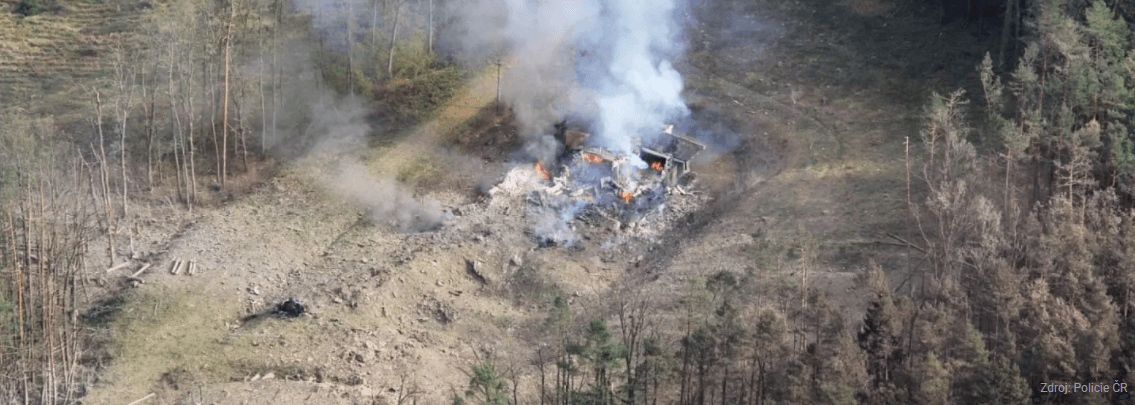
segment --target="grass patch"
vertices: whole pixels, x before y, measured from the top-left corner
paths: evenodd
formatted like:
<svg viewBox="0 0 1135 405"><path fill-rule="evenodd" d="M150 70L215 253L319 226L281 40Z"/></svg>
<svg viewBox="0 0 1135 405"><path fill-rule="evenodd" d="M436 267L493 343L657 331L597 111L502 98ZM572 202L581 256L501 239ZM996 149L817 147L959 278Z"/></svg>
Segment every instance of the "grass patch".
<svg viewBox="0 0 1135 405"><path fill-rule="evenodd" d="M226 379L233 374L227 360L236 353L224 349L224 336L227 332L227 314L237 314L240 310L237 300L211 296L204 291L190 287L171 287L160 285L148 285L144 288L124 291L113 312L94 314L93 318L110 324L115 338L107 348L114 360L104 374L104 379L113 383L116 392L103 391L97 387L89 396L90 403L110 403L125 397L139 397L146 394L156 380L170 380L180 385L191 381L196 383Z"/></svg>
<svg viewBox="0 0 1135 405"><path fill-rule="evenodd" d="M482 107L471 117L447 132L443 138L445 143L467 146L478 139L483 134L491 128L499 124L502 118L498 111L498 107L493 103Z"/></svg>
<svg viewBox="0 0 1135 405"><path fill-rule="evenodd" d="M434 184L441 180L445 173L434 160L427 156L421 156L414 159L408 163L397 173L396 178L398 182L421 186L426 186Z"/></svg>

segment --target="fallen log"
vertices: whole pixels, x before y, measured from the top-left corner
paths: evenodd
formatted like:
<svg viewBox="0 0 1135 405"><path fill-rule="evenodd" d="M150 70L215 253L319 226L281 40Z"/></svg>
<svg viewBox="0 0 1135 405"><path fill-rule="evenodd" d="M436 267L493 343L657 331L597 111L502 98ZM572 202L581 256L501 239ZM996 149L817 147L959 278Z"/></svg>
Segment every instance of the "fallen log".
<svg viewBox="0 0 1135 405"><path fill-rule="evenodd" d="M178 275L180 271L181 259L179 258L175 258L172 262L171 268L170 269L170 273L173 275Z"/></svg>
<svg viewBox="0 0 1135 405"><path fill-rule="evenodd" d="M196 262L191 260L190 262L189 260L189 266L187 272L188 275L191 276L195 275L197 266L196 267Z"/></svg>
<svg viewBox="0 0 1135 405"><path fill-rule="evenodd" d="M143 267L136 272L129 277L136 278L144 272L149 268L151 267L151 263L146 263Z"/></svg>
<svg viewBox="0 0 1135 405"><path fill-rule="evenodd" d="M109 273L131 265L132 264L131 260L123 263L114 266L106 270L107 273Z"/></svg>
<svg viewBox="0 0 1135 405"><path fill-rule="evenodd" d="M927 251L923 248L908 241L896 235L889 232L884 232L885 235L897 240L907 247L913 248L925 254Z"/></svg>
<svg viewBox="0 0 1135 405"><path fill-rule="evenodd" d="M146 396L140 399L134 401L126 405L135 405L155 396L157 394L153 393L151 393Z"/></svg>

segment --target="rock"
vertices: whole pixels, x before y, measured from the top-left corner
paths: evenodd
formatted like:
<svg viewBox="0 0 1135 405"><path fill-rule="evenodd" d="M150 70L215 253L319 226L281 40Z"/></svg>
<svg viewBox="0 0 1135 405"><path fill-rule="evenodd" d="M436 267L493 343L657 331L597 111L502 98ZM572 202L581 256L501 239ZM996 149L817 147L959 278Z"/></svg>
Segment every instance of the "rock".
<svg viewBox="0 0 1135 405"><path fill-rule="evenodd" d="M510 262L513 265L518 267L523 266L523 260L519 253L516 253L511 257Z"/></svg>
<svg viewBox="0 0 1135 405"><path fill-rule="evenodd" d="M262 380L266 380L273 379L275 376L273 372L270 372L261 377Z"/></svg>
<svg viewBox="0 0 1135 405"><path fill-rule="evenodd" d="M483 284L488 284L489 281L481 270L481 263L478 261L472 261L468 259L465 259L467 273L469 273L474 279Z"/></svg>
<svg viewBox="0 0 1135 405"><path fill-rule="evenodd" d="M365 380L360 375L356 374L348 378L346 382L348 386L357 386L365 384Z"/></svg>

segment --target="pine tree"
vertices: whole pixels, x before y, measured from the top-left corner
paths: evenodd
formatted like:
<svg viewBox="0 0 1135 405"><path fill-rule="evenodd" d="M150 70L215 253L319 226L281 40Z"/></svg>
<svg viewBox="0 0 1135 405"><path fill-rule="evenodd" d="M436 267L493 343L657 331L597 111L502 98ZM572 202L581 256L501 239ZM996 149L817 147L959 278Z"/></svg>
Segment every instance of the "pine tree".
<svg viewBox="0 0 1135 405"><path fill-rule="evenodd" d="M918 393L917 394L918 403L928 405L945 405L950 403L950 387L951 379L947 370L934 353L932 352L927 354L926 359L923 364L923 369L919 381Z"/></svg>

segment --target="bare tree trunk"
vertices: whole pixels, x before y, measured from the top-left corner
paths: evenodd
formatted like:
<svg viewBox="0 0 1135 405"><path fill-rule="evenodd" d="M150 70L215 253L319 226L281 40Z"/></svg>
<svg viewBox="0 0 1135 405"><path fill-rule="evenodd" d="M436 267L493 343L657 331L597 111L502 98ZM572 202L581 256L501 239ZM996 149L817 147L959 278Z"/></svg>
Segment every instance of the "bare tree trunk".
<svg viewBox="0 0 1135 405"><path fill-rule="evenodd" d="M196 189L197 182L195 176L196 172L195 167L195 133L194 124L195 120L194 99L194 93L192 75L191 70L186 82L188 84L185 92L187 96L187 100L188 140L187 181L187 192L190 196L187 200L189 211L192 212L197 194ZM203 69L203 84L204 86L208 73L207 69ZM202 97L205 95L203 86L202 90ZM183 153L183 159L187 156Z"/></svg>
<svg viewBox="0 0 1135 405"><path fill-rule="evenodd" d="M174 44L170 42L168 53L170 66L169 66L167 80L171 116L173 117L174 131L172 138L174 143L175 176L178 196L188 197L188 193L183 191L182 175L186 173L182 166L183 159L179 159L179 151L184 152L182 138L183 134L180 116L177 110L177 98L174 88L174 71L175 67L179 66L174 50ZM188 179L186 179L185 185L188 190Z"/></svg>
<svg viewBox="0 0 1135 405"><path fill-rule="evenodd" d="M135 73L134 69L126 59L125 50L120 48L119 53L116 58L116 70L118 74L119 100L118 110L120 125L120 149L121 187L121 196L124 218L129 213L127 200L128 196L127 151L126 135L129 113L132 106L132 98L135 81ZM127 77L129 77L129 86L127 86Z"/></svg>
<svg viewBox="0 0 1135 405"><path fill-rule="evenodd" d="M260 145L261 155L265 154L267 123L267 114L264 91L264 47L263 28L257 30L259 58L258 86L260 101L261 130ZM257 12L259 23L261 13ZM258 24L258 27L262 27L262 24Z"/></svg>
<svg viewBox="0 0 1135 405"><path fill-rule="evenodd" d="M234 0L229 0L230 15L226 25L226 31L224 39L224 78L222 124L222 143L220 148L221 154L220 186L223 191L227 176L227 139L229 132L229 115L231 92L231 59L232 27L235 21L236 15L236 5Z"/></svg>
<svg viewBox="0 0 1135 405"><path fill-rule="evenodd" d="M399 3L394 6L395 10L394 21L393 21L391 41L390 44L388 60L388 78L393 77L393 58L395 49L397 34L398 22L400 14L401 3Z"/></svg>
<svg viewBox="0 0 1135 405"><path fill-rule="evenodd" d="M245 120L245 111L239 102L234 102L236 109L237 132L239 130L240 138L240 145L242 160L242 167L245 173L249 172L248 158L247 137L248 129ZM238 100L245 100L246 98L244 86L239 86L240 90ZM237 82L240 83L239 76Z"/></svg>
<svg viewBox="0 0 1135 405"><path fill-rule="evenodd" d="M114 235L116 231L115 217L110 195L109 174L106 157L105 146L105 138L103 130L101 94L97 90L95 91L96 111L96 120L97 132L99 136L99 149L96 154L99 161L103 198L103 202L107 228L106 231L108 241L109 261L109 265L113 266L116 260L116 255L114 241Z"/></svg>
<svg viewBox="0 0 1135 405"><path fill-rule="evenodd" d="M272 138L274 141L279 139L277 131L277 115L279 107L278 96L281 90L282 84L282 74L278 67L278 55L279 53L278 48L279 42L278 35L282 22L282 8L283 10L282 0L276 0L275 5L276 23L273 29L272 59L272 93Z"/></svg>
<svg viewBox="0 0 1135 405"><path fill-rule="evenodd" d="M150 72L148 75L145 71L142 83L143 113L145 117L145 129L147 141L147 190L152 192L154 179L153 153L154 149L154 137L155 97L156 89L152 89L153 81L155 72ZM147 78L150 78L150 86L147 86ZM155 63L154 67L155 71L157 67Z"/></svg>
<svg viewBox="0 0 1135 405"><path fill-rule="evenodd" d="M215 82L208 86L209 96L209 102L210 118L208 124L208 128L212 135L215 157L216 173L218 185L221 181L222 165L222 155L221 142L217 130L216 120L217 104ZM205 77L212 77L209 73Z"/></svg>
<svg viewBox="0 0 1135 405"><path fill-rule="evenodd" d="M537 350L537 361L539 369L540 381L540 404L545 405L546 395L546 379L544 355L544 347L539 347Z"/></svg>

